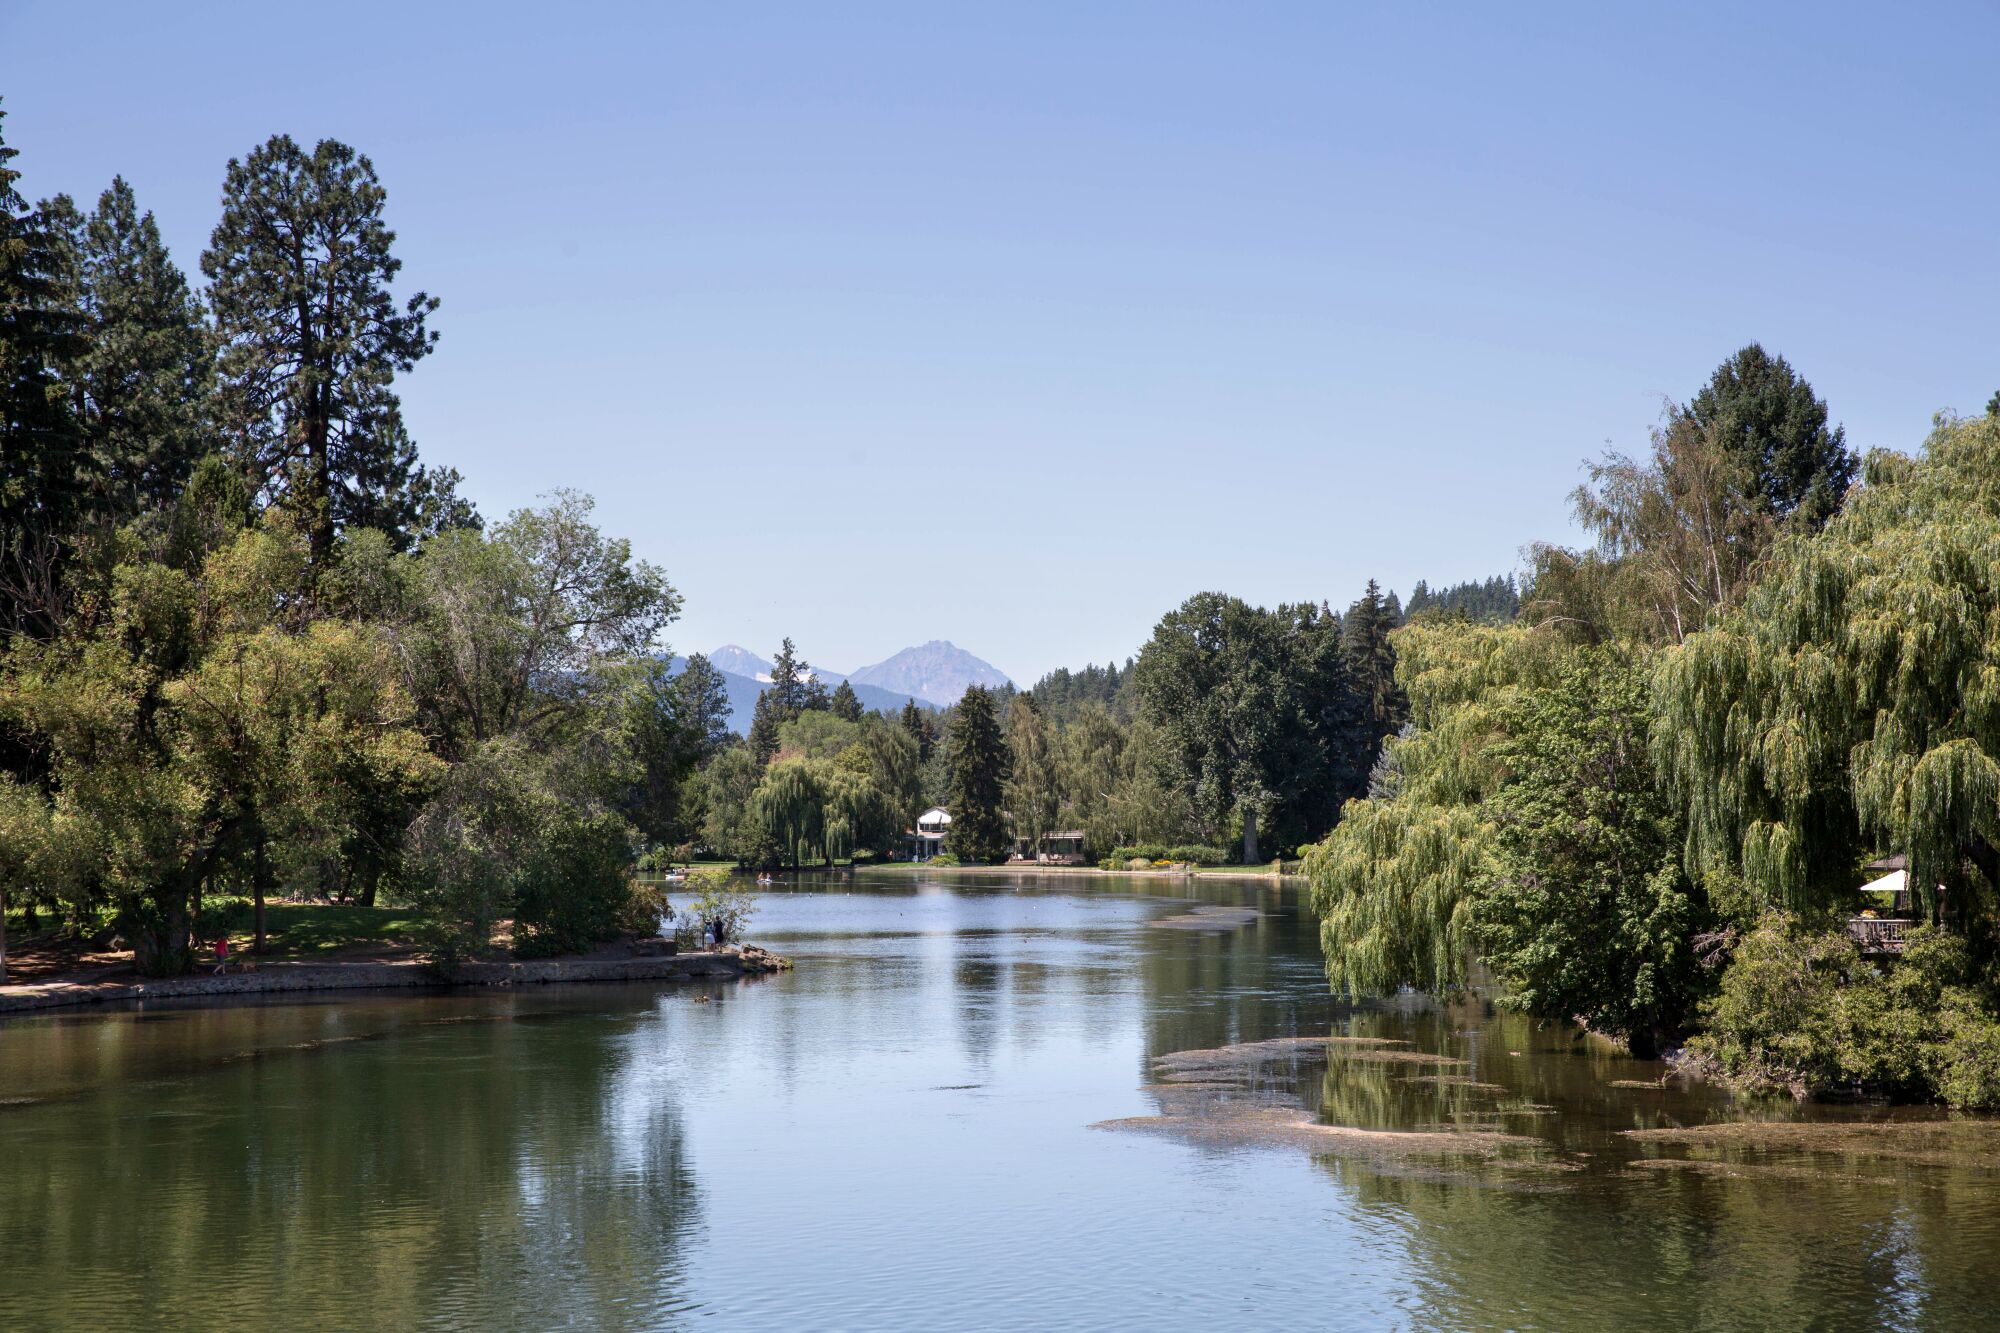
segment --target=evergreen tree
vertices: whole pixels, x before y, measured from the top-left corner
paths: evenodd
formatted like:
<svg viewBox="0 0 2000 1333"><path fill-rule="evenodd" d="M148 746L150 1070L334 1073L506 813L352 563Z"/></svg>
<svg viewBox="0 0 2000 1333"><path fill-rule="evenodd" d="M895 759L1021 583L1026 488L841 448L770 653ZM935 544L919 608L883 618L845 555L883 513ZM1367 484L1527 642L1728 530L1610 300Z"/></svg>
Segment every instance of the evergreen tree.
<svg viewBox="0 0 2000 1333"><path fill-rule="evenodd" d="M754 707L752 721L747 734L748 748L759 766L768 765L778 750L778 731L782 721L769 689L759 693Z"/></svg>
<svg viewBox="0 0 2000 1333"><path fill-rule="evenodd" d="M806 708L810 697L811 667L796 651L792 639L786 637L774 659L770 683L764 692L771 696L778 723L792 720Z"/></svg>
<svg viewBox="0 0 2000 1333"><path fill-rule="evenodd" d="M391 254L394 236L382 219L386 195L368 158L333 140L322 140L309 155L283 134L227 166L222 215L201 263L222 348L219 366L221 407L251 475L265 493L297 509L305 519L316 564L326 562L337 528L352 525L380 527L406 546L413 537L415 450L404 428L393 379L431 351L438 336L425 325L438 301L419 291L399 307L389 291L402 262Z"/></svg>
<svg viewBox="0 0 2000 1333"><path fill-rule="evenodd" d="M84 513L94 477L85 439L72 399L74 369L85 351L80 316L67 297L75 279L66 239L50 226L44 209L30 209L18 188L19 172L10 165L17 152L0 138L0 630L50 634L61 619L63 545Z"/></svg>
<svg viewBox="0 0 2000 1333"><path fill-rule="evenodd" d="M1366 703L1375 739L1391 734L1401 723L1407 708L1395 680L1395 653L1388 636L1397 626L1397 616L1382 597L1378 584L1371 579L1362 598L1352 606L1342 623L1343 646L1354 685Z"/></svg>
<svg viewBox="0 0 2000 1333"><path fill-rule="evenodd" d="M832 694L829 706L832 713L844 721L859 722L864 711L858 696L849 682L843 679Z"/></svg>
<svg viewBox="0 0 2000 1333"><path fill-rule="evenodd" d="M1004 857L1010 840L1002 802L1010 774L1007 749L1000 730L989 690L970 685L958 706L946 739L949 780L947 807L952 819L948 848L963 861L989 864Z"/></svg>
<svg viewBox="0 0 2000 1333"><path fill-rule="evenodd" d="M935 730L927 710L922 709L912 697L907 700L900 717L901 724L918 746L918 762L922 764L930 762L935 744Z"/></svg>
<svg viewBox="0 0 2000 1333"><path fill-rule="evenodd" d="M1685 412L1701 428L1714 430L1753 479L1752 488L1777 519L1796 515L1809 526L1818 527L1836 510L1858 472L1858 459L1846 446L1842 427L1828 427L1828 407L1782 357L1772 357L1758 343L1750 343L1717 368L1710 381L1688 404Z"/></svg>
<svg viewBox="0 0 2000 1333"><path fill-rule="evenodd" d="M215 352L198 303L164 245L151 212L139 213L131 187L116 177L80 229L81 306L91 346L78 365L86 427L112 511L122 517L169 506L195 464L213 445L209 418Z"/></svg>

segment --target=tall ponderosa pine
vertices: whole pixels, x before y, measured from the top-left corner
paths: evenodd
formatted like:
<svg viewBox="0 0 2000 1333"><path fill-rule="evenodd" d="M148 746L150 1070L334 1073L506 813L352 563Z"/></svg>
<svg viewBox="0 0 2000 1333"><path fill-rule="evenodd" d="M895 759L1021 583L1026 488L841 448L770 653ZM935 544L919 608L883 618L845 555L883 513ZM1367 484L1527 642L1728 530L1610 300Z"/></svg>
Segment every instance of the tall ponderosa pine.
<svg viewBox="0 0 2000 1333"><path fill-rule="evenodd" d="M17 152L0 139L0 630L51 634L60 620L63 544L85 511L94 478L92 464L73 400L75 368L86 350L80 316L72 304L75 277L68 247L40 209L30 209L18 188L19 172L10 165Z"/></svg>
<svg viewBox="0 0 2000 1333"><path fill-rule="evenodd" d="M1818 527L1835 511L1859 471L1858 459L1846 446L1842 427L1828 427L1828 407L1782 357L1773 357L1757 343L1750 343L1717 368L1710 381L1686 406L1686 415L1700 428L1713 431L1754 479L1753 487L1772 515L1780 519L1795 516L1809 526Z"/></svg>
<svg viewBox="0 0 2000 1333"><path fill-rule="evenodd" d="M771 705L778 724L793 720L805 711L830 707L831 697L824 683L817 679L810 664L797 654L793 641L786 637L774 659L771 681L763 693L771 697Z"/></svg>
<svg viewBox="0 0 2000 1333"><path fill-rule="evenodd" d="M850 683L843 679L832 693L829 706L833 714L845 721L860 722L864 712L860 699Z"/></svg>
<svg viewBox="0 0 2000 1333"><path fill-rule="evenodd" d="M947 804L952 820L947 847L963 861L991 863L1005 855L1009 838L1003 803L1009 775L1009 757L995 713L991 694L981 686L969 686L956 710L946 738L949 779Z"/></svg>
<svg viewBox="0 0 2000 1333"><path fill-rule="evenodd" d="M399 307L389 290L402 264L391 252L394 236L382 219L385 193L368 158L335 141L323 139L310 154L282 134L227 167L222 218L201 261L222 350L219 365L222 414L255 481L267 494L301 511L317 563L325 563L339 527L374 526L409 544L421 482L392 381L432 350L438 335L425 326L438 301L419 291Z"/></svg>

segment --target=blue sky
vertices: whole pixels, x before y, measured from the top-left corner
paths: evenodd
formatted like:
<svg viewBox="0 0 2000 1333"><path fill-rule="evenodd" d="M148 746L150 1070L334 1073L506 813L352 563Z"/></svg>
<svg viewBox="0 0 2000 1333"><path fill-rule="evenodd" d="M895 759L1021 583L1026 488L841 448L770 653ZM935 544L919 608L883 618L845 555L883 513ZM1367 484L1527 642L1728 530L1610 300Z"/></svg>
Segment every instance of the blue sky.
<svg viewBox="0 0 2000 1333"><path fill-rule="evenodd" d="M665 567L687 599L676 648L739 642L766 654L788 633L810 659L847 670L928 638L951 638L1019 679L1136 650L1159 615L1196 590L1346 603L1371 575L1399 589L1514 569L1523 543L1570 535L1564 496L1604 443L1639 449L1665 398L1686 399L1731 349L1757 338L1805 372L1859 446L1917 447L1937 409L1978 410L2000 382L1994 218L2000 217L2000 12L1993 7L1121 5L172 5L9 1L0 7L0 83L26 192L90 197L123 172L191 274L215 217L224 164L276 131L348 141L376 161L409 282L441 297L441 347L401 387L425 459L459 467L493 517L562 485L594 493L604 526Z"/></svg>

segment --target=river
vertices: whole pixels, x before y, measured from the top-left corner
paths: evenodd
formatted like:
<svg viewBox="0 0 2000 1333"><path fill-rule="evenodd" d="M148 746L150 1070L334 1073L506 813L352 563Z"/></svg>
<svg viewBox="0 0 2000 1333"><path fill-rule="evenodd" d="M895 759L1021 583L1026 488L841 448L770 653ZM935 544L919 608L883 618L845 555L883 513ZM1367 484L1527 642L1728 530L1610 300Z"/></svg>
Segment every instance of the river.
<svg viewBox="0 0 2000 1333"><path fill-rule="evenodd" d="M1343 1007L1326 993L1313 923L1291 890L1243 882L897 875L767 892L750 936L797 960L790 974L702 986L601 986L28 1016L0 1023L0 1330L861 1328L1976 1329L2000 1324L2000 1164L1992 1122L1869 1108L1799 1108L1658 1083L1660 1070L1476 1004Z"/></svg>

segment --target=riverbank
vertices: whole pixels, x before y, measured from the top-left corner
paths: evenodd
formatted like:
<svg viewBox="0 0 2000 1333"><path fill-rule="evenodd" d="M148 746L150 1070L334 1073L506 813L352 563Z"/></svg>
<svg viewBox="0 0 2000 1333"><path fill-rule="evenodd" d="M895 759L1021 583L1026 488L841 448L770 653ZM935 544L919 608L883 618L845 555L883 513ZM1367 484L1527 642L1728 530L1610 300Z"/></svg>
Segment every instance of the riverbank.
<svg viewBox="0 0 2000 1333"><path fill-rule="evenodd" d="M109 1003L170 999L219 999L289 993L365 990L446 990L554 984L731 979L789 969L791 963L752 945L678 954L629 953L515 961L472 961L441 969L416 959L321 962L262 962L247 970L166 978L126 980L114 977L57 978L42 982L0 987L0 1015Z"/></svg>

